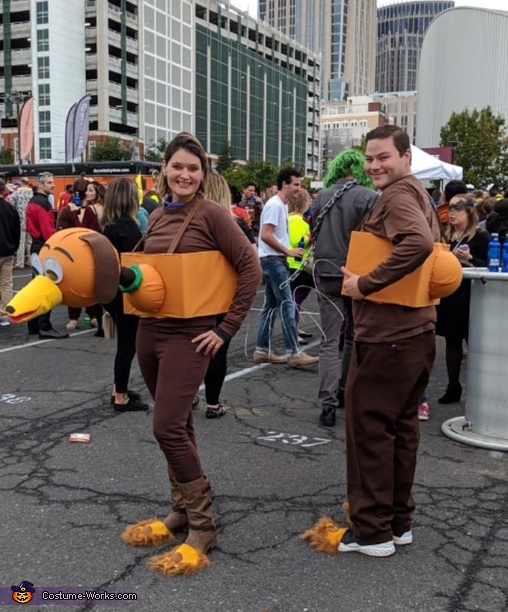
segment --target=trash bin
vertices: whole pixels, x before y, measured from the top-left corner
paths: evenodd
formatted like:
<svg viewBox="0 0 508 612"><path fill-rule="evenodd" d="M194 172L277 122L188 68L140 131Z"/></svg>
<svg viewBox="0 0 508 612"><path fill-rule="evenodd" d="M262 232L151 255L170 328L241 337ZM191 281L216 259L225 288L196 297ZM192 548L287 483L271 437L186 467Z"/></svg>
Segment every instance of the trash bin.
<svg viewBox="0 0 508 612"><path fill-rule="evenodd" d="M465 416L448 419L442 426L443 433L454 440L479 447L508 452L508 273L498 273L490 272L485 268L464 269L464 278L471 279L471 297L467 368L467 391Z"/></svg>

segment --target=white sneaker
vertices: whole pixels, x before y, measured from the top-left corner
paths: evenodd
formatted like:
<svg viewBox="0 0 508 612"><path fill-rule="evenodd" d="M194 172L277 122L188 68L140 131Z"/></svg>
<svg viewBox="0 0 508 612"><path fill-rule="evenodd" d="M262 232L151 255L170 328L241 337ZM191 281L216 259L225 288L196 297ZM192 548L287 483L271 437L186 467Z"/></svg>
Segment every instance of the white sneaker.
<svg viewBox="0 0 508 612"><path fill-rule="evenodd" d="M398 546L402 546L412 544L413 540L412 530L410 530L406 532L399 536L393 535L393 543Z"/></svg>
<svg viewBox="0 0 508 612"><path fill-rule="evenodd" d="M0 326L4 327L9 326L10 326L10 323L8 317L4 315L3 315L1 316L0 317Z"/></svg>

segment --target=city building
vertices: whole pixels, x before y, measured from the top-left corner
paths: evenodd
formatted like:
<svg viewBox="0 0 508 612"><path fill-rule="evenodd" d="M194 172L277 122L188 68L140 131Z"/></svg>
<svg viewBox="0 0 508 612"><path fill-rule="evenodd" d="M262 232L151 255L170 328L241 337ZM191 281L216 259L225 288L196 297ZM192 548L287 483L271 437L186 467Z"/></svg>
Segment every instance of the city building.
<svg viewBox="0 0 508 612"><path fill-rule="evenodd" d="M322 149L321 166L321 173L324 174L330 160L344 150L356 146L360 146L364 135L371 130L381 125L391 123L390 118L386 113L381 102L367 96L350 97L345 101L329 103L322 106L321 113L321 143Z"/></svg>
<svg viewBox="0 0 508 612"><path fill-rule="evenodd" d="M425 33L433 19L440 13L455 6L454 0L414 0L406 2L394 2L390 0L377 8L378 27L376 63L376 89L372 97L382 102L386 111L397 125L401 126L411 137L413 145L416 141L416 116L418 103L417 78L420 55Z"/></svg>
<svg viewBox="0 0 508 612"><path fill-rule="evenodd" d="M417 124L417 146L422 147L436 147L440 145L440 130L450 120L451 113L484 108L489 104L495 114L501 114L508 123L508 84L506 62L508 34L508 12L468 7L457 7L440 14L432 23L427 32L422 49L419 71L419 94Z"/></svg>
<svg viewBox="0 0 508 612"><path fill-rule="evenodd" d="M376 93L397 92L417 91L417 77L419 58L425 34L432 20L439 14L455 5L454 0L417 0L406 2L390 2L381 6L377 10L377 42L375 88Z"/></svg>
<svg viewBox="0 0 508 612"><path fill-rule="evenodd" d="M257 157L278 162L291 158L311 174L317 173L319 156L320 64L318 56L279 32L216 0L85 0L81 3L60 0L0 0L4 36L0 44L0 101L3 145L18 153L17 125L22 102L33 95L34 105L34 147L25 161L65 161L65 140L67 116L72 105L85 95L90 95L90 137L83 159L87 159L97 142L109 137L117 137L130 146L133 157L142 156L146 148L168 140L181 131L196 132L212 157L218 155L223 140L230 140L236 158L244 161Z"/></svg>
<svg viewBox="0 0 508 612"><path fill-rule="evenodd" d="M255 158L281 163L290 158L310 175L317 175L319 158L319 129L321 73L319 57L284 34L232 7L229 3L212 0L195 0L196 28L196 64L195 68L196 88L196 134L212 157L217 158L224 142L230 142L234 159L245 161Z"/></svg>
<svg viewBox="0 0 508 612"><path fill-rule="evenodd" d="M322 98L327 102L346 99L347 96L369 94L374 90L376 41L376 0L259 0L259 18L278 29L320 55L322 62Z"/></svg>
<svg viewBox="0 0 508 612"><path fill-rule="evenodd" d="M380 102L385 113L390 117L392 122L401 127L410 137L413 144L416 144L416 121L418 106L418 91L399 91L401 92L375 93L370 96L375 100Z"/></svg>

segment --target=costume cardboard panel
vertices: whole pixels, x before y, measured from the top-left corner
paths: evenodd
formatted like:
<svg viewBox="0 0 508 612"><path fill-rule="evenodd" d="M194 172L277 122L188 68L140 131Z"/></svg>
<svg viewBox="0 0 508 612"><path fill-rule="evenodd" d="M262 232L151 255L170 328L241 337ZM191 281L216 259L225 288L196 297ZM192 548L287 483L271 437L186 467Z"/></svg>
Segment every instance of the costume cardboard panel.
<svg viewBox="0 0 508 612"><path fill-rule="evenodd" d="M150 294L144 291L143 282L139 289L131 294L124 294L124 310L126 314L134 314L141 317L168 318L190 318L220 314L228 311L237 287L237 274L229 262L220 251L204 251L195 253L169 254L122 253L121 258L123 266L146 264L153 267L161 277L164 288L162 304L156 313L150 301Z"/></svg>
<svg viewBox="0 0 508 612"><path fill-rule="evenodd" d="M379 291L371 294L365 298L376 303L387 303L413 307L423 307L439 304L439 298L451 294L460 284L462 277L462 269L457 259L449 250L449 246L441 243L435 243L433 251L421 266L398 281ZM346 265L347 269L360 276L368 274L390 256L394 246L387 239L375 236L367 232L353 231L351 236ZM348 295L343 288L342 295Z"/></svg>

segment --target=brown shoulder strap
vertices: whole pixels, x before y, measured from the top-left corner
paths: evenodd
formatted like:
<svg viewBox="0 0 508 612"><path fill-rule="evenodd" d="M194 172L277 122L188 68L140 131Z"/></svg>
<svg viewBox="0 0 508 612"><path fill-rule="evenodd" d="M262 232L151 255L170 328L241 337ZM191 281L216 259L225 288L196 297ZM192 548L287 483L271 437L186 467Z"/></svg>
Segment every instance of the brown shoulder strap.
<svg viewBox="0 0 508 612"><path fill-rule="evenodd" d="M168 250L168 253L174 253L184 233L190 222L194 216L198 208L196 201L192 206L184 220L181 225L179 229Z"/></svg>

